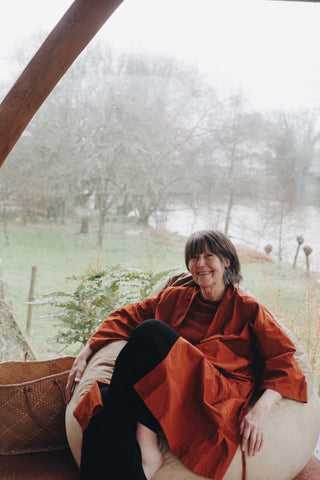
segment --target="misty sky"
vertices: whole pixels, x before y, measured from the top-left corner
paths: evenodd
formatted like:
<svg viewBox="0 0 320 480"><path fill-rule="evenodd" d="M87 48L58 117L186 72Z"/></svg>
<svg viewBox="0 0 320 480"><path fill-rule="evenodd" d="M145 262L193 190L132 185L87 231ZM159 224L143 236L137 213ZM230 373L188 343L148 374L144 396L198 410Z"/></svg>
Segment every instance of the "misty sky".
<svg viewBox="0 0 320 480"><path fill-rule="evenodd" d="M241 88L256 105L266 107L285 107L294 108L316 106L320 101L320 75L318 47L320 43L320 3L261 0L160 0L125 0L99 33L98 37L116 49L128 51L167 53L176 57L181 61L197 65L208 77L210 82L223 91ZM10 59L16 46L23 45L30 35L42 31L43 40L73 1L67 0L46 1L42 0L0 0L0 79L6 77L10 67Z"/></svg>

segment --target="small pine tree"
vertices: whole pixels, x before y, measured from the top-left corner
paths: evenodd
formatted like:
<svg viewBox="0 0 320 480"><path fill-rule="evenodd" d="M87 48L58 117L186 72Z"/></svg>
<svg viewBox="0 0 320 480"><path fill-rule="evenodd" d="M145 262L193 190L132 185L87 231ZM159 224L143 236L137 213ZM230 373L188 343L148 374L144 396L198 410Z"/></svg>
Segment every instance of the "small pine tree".
<svg viewBox="0 0 320 480"><path fill-rule="evenodd" d="M155 273L134 268L125 267L121 265L116 265L98 272L69 277L67 278L77 284L72 292L55 291L43 296L42 300L35 303L42 305L50 305L54 311L44 317L57 321L58 333L53 338L54 342L66 345L75 344L81 344L80 350L86 343L104 319L113 311L130 303L139 301L151 294L156 284L174 273L177 269L170 269Z"/></svg>

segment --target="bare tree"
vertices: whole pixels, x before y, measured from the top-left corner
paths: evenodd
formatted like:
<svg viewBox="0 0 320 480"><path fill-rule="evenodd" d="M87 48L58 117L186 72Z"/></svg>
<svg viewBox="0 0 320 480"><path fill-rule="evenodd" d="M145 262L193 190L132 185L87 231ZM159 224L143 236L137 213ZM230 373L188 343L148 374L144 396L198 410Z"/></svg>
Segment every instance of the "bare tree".
<svg viewBox="0 0 320 480"><path fill-rule="evenodd" d="M308 188L312 165L317 153L316 148L320 138L320 135L317 129L317 116L313 113L308 111L300 112L290 114L282 112L274 114L271 118L267 131L267 140L269 147L269 152L266 156L266 180L267 190L265 191L267 198L271 198L279 204L275 211L279 228L278 241L278 258L282 260L283 227L286 218L295 206L300 206L305 204L308 193Z"/></svg>
<svg viewBox="0 0 320 480"><path fill-rule="evenodd" d="M215 196L208 195L209 202L224 204L226 209L224 231L228 235L232 212L235 203L246 201L250 196L253 181L260 174L260 158L265 148L261 132L263 122L260 114L250 110L241 92L231 94L229 98L225 99L220 108L214 112L214 121L211 113L207 119L208 125L212 125L204 136L203 141L204 152L206 152L204 160L204 171L208 192L213 191Z"/></svg>

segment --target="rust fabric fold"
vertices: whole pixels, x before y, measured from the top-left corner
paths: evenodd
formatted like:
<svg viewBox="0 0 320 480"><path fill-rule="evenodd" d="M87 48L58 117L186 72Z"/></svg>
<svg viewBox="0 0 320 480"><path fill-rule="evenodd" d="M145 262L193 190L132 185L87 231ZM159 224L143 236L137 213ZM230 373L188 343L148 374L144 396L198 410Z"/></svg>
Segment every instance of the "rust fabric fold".
<svg viewBox="0 0 320 480"><path fill-rule="evenodd" d="M73 414L77 420L81 427L83 432L88 426L91 418L100 412L103 408L103 403L101 393L99 388L99 384L96 380L90 389L84 396L78 406L74 409Z"/></svg>
<svg viewBox="0 0 320 480"><path fill-rule="evenodd" d="M135 385L135 389L153 414L161 424L171 449L189 468L197 474L217 480L222 479L239 445L239 420L252 396L255 389L273 388L285 397L304 402L308 401L305 378L294 356L295 348L291 341L267 309L253 298L233 287L229 287L203 339L195 346L187 340L194 337L195 324L186 324L191 303L199 291L197 286L168 287L156 296L113 312L102 324L89 342L92 348L98 350L107 340L128 338L137 324L149 318L155 318L168 324L178 333L183 329L184 337L179 338L163 361ZM91 400L82 400L75 411L84 425L93 412L87 408L100 400L95 386L86 394ZM260 374L258 385L255 379L258 365Z"/></svg>

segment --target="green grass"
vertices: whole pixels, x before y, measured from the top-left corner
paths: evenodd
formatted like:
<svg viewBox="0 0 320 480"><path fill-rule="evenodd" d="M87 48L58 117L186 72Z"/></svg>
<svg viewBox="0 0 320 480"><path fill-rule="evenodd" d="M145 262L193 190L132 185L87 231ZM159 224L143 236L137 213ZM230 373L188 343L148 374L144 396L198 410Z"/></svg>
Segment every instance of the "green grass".
<svg viewBox="0 0 320 480"><path fill-rule="evenodd" d="M140 267L149 270L156 271L180 265L183 270L183 251L184 239L176 236L155 234L152 229L142 229L138 225L132 224L126 225L114 223L107 223L105 248L100 249L96 247L97 237L94 224L92 228L92 233L85 235L78 233L79 223L70 222L66 225L48 224L39 223L32 225L23 226L17 223L9 223L8 229L10 245L7 245L4 235L0 235L1 279L4 283L6 295L13 306L19 321L24 327L26 323L30 280L32 265L37 267L35 298L39 299L43 295L55 290L69 290L73 285L67 281L67 277L75 274L79 274L98 266L123 264ZM47 342L55 334L55 325L50 324L50 320L41 317L48 312L48 308L43 306L33 306L32 327L31 340L40 357L51 356L59 353L56 346Z"/></svg>

